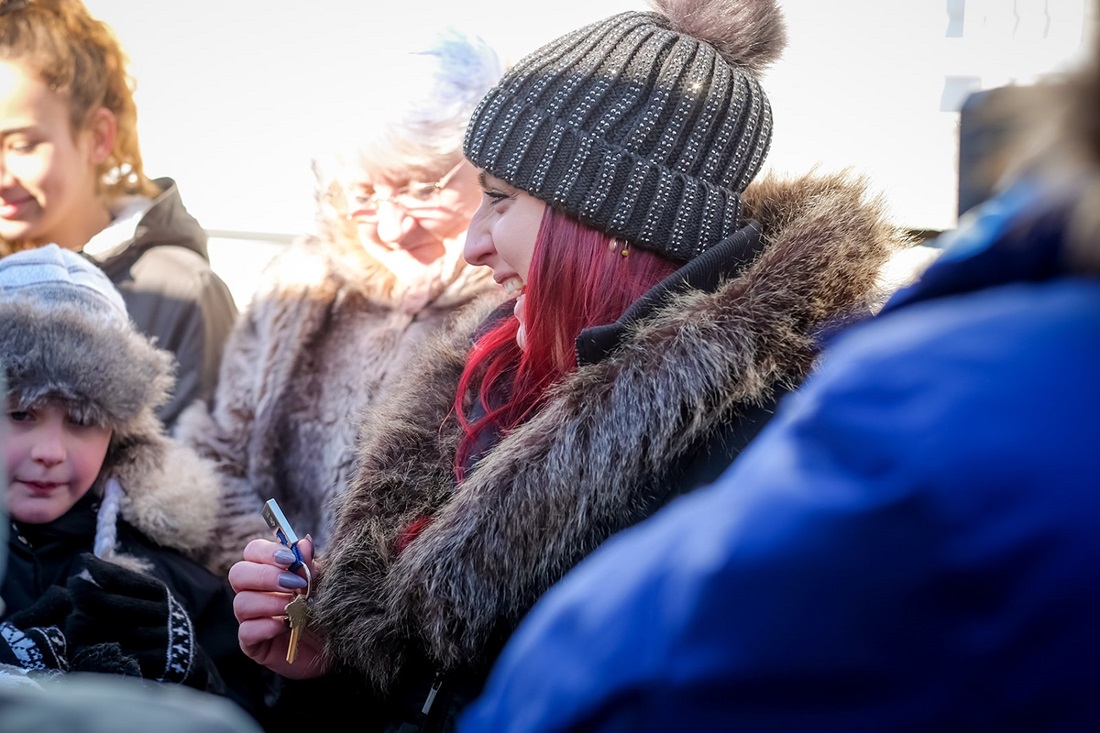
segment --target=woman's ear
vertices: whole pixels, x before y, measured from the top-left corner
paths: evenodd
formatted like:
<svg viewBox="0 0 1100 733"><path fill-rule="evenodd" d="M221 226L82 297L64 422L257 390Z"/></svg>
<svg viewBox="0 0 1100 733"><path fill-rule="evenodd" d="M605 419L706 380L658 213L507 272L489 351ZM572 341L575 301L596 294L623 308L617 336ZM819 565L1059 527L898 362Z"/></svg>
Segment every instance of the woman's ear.
<svg viewBox="0 0 1100 733"><path fill-rule="evenodd" d="M105 162L113 152L117 136L117 120L113 112L104 107L100 107L92 113L87 127L90 137L89 161L96 166Z"/></svg>

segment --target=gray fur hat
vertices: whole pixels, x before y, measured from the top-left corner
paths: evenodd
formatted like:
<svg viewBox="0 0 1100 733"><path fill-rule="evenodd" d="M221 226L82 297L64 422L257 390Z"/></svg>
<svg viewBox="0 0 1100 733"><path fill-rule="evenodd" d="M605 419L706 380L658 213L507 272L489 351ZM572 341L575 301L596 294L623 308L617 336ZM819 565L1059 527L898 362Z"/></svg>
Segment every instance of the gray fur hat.
<svg viewBox="0 0 1100 733"><path fill-rule="evenodd" d="M52 244L0 258L0 350L8 381L8 398L16 407L27 408L48 400L91 423L108 427L116 434L116 442L125 441L136 430L145 430L147 415L166 400L173 383L173 360L169 353L158 349L133 327L120 294L103 272L82 255Z"/></svg>
<svg viewBox="0 0 1100 733"><path fill-rule="evenodd" d="M118 290L98 267L82 255L51 244L0 258L0 361L6 378L9 409L25 409L48 403L63 406L74 416L112 430L111 443L93 491L103 498L96 533L96 555L140 568L140 561L115 553L116 521L119 514L158 543L184 551L200 560L216 518L217 485L213 472L198 456L169 439L154 410L166 400L174 382L174 358L134 328Z"/></svg>
<svg viewBox="0 0 1100 733"><path fill-rule="evenodd" d="M569 33L520 60L484 98L468 125L464 153L478 167L605 233L678 261L687 261L731 234L739 225L739 195L760 170L771 142L772 110L757 76L780 55L785 44L785 26L775 0L651 0L658 12L624 12Z"/></svg>

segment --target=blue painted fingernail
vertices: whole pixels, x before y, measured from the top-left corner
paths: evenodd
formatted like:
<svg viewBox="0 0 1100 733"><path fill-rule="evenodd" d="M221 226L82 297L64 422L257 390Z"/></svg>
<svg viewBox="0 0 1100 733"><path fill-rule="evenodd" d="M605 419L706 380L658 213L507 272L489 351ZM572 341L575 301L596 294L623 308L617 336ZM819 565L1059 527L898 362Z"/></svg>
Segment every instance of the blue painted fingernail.
<svg viewBox="0 0 1100 733"><path fill-rule="evenodd" d="M287 572L282 572L278 578L278 585L284 589L297 590L305 588L308 582L305 579L295 574Z"/></svg>
<svg viewBox="0 0 1100 733"><path fill-rule="evenodd" d="M277 563L285 565L290 565L296 562L296 557L292 551L283 549L279 549L274 554L274 558Z"/></svg>

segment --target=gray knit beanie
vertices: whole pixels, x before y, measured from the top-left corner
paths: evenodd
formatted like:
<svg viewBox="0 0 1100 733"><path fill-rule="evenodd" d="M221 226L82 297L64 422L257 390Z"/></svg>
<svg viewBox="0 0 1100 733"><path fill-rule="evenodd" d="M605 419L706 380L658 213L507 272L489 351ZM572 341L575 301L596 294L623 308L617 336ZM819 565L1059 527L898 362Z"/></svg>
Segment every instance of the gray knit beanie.
<svg viewBox="0 0 1100 733"><path fill-rule="evenodd" d="M17 299L33 299L45 304L68 303L78 305L88 314L125 324L130 320L122 297L113 284L103 272L83 256L54 244L50 244L16 253L0 260L0 300Z"/></svg>
<svg viewBox="0 0 1100 733"><path fill-rule="evenodd" d="M775 0L652 0L657 12L624 12L567 34L520 60L487 95L473 115L465 137L465 155L478 167L603 232L677 261L689 260L731 234L739 225L739 195L760 170L771 140L771 108L756 76L779 56L785 44L785 26Z"/></svg>

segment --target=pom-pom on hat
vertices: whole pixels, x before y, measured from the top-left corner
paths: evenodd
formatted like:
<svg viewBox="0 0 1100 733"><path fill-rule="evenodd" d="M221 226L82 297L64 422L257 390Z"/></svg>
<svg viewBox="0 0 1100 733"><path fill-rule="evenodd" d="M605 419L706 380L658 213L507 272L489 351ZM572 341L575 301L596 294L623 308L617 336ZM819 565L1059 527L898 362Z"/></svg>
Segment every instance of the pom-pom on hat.
<svg viewBox="0 0 1100 733"><path fill-rule="evenodd" d="M467 129L464 152L474 165L601 231L677 261L689 260L734 232L739 224L739 195L760 170L770 144L772 124L771 108L757 77L782 52L786 39L783 20L775 0L652 0L657 12L624 12L566 34L520 60L482 100Z"/></svg>

